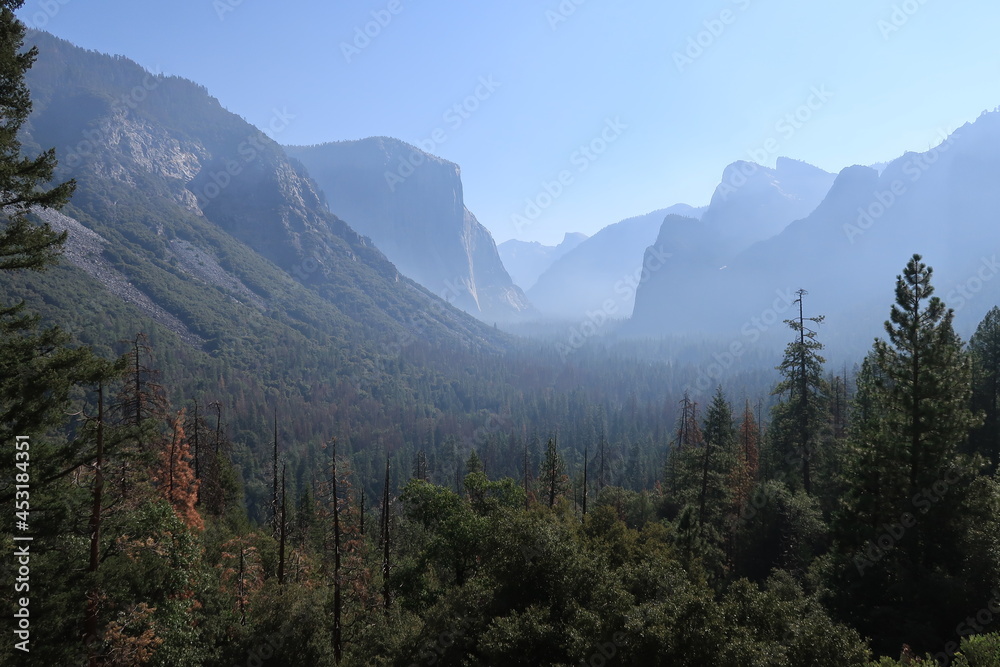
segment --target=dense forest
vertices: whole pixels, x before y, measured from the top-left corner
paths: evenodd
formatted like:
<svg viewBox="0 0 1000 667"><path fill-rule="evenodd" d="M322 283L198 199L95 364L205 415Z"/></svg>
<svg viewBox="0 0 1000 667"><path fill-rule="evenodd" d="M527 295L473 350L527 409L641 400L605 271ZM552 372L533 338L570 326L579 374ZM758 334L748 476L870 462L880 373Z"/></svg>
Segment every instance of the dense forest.
<svg viewBox="0 0 1000 667"><path fill-rule="evenodd" d="M0 1L0 203L5 215L0 232L0 503L5 513L0 588L10 628L0 646L0 663L43 665L646 665L781 666L1000 665L1000 316L995 307L966 342L952 329L953 311L934 294L932 269L916 254L886 291L885 333L852 370L830 368L823 355L822 315L809 312L808 291L798 291L784 354L768 361L775 373L748 371L704 390L698 365L651 362L643 355L669 342L584 347L566 358L549 345L496 332L481 346L455 346L434 327L372 348L350 326L309 321L324 305L299 291L301 318L263 317L221 295L214 301L186 286L165 257L155 272L126 249L159 242L106 224L122 241L107 258L135 280L182 302L198 346L162 326L137 331L126 308L59 257L67 239L38 218L39 208L72 210L94 225L77 198L109 195L60 178L54 151L28 152L17 139L31 106L24 78L37 54L20 50L25 32L12 13L21 2ZM232 267L251 264L205 220L199 231L227 249ZM111 192L124 209L140 193Z"/></svg>

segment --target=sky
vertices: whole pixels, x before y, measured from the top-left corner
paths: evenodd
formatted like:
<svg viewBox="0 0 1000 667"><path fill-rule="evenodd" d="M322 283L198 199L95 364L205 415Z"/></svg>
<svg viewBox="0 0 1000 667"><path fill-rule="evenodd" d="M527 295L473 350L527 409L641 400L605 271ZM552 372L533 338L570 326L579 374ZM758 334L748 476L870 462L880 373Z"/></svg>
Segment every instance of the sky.
<svg viewBox="0 0 1000 667"><path fill-rule="evenodd" d="M506 0L502 3L383 0L268 2L261 0L174 0L170 2L26 0L18 15L28 24L90 49L124 55L155 72L186 77L204 85L226 108L264 129L278 116L291 119L274 139L283 144L313 144L387 134L461 165L466 204L499 242L512 238L555 245L567 231L591 234L622 219L681 203L707 205L726 165L748 158L772 167L777 156L795 157L833 172L854 164L871 164L937 145L944 134L1000 105L1000 3L983 0L845 0L809 2L798 0Z"/></svg>

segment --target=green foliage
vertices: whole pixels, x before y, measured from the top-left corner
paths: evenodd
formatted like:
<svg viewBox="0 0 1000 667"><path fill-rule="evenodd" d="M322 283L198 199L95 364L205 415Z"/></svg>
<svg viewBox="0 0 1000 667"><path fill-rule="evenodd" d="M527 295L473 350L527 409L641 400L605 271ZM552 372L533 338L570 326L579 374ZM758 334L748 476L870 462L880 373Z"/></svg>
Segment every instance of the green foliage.
<svg viewBox="0 0 1000 667"><path fill-rule="evenodd" d="M896 283L896 303L885 326L889 341L877 340L860 373L846 482L847 492L835 522L838 561L833 579L841 614L855 618L859 628L876 638L876 648L887 652L907 641L919 648L941 644L973 592L995 586L1000 554L975 524L977 520L992 528L998 522L988 509L996 505L992 484L977 477L979 464L958 452L970 429L978 424L971 410L971 361L952 328L953 313L933 294L932 271L915 254ZM975 561L964 560L973 553L978 555Z"/></svg>
<svg viewBox="0 0 1000 667"><path fill-rule="evenodd" d="M1000 466L1000 308L994 307L987 314L970 340L969 349L973 363L973 382L972 409L983 416L983 424L971 431L969 441L969 451L984 455L990 462L992 471L996 472Z"/></svg>
<svg viewBox="0 0 1000 667"><path fill-rule="evenodd" d="M777 368L783 377L772 393L782 396L782 401L774 407L770 434L772 467L778 471L795 473L788 481L795 479L809 495L813 492L813 475L823 471L828 454L823 447L822 429L826 420L828 387L823 376L824 359L819 353L824 347L816 338L817 332L809 327L807 323L820 324L825 320L823 316L809 318L803 317L805 290L798 290L799 317L784 321L796 335L796 339L787 345L782 362Z"/></svg>
<svg viewBox="0 0 1000 667"><path fill-rule="evenodd" d="M27 214L36 206L59 208L72 196L75 184L71 181L44 191L41 187L51 179L56 166L55 150L51 149L34 158L24 156L18 134L33 108L25 76L39 54L36 48L23 49L25 26L12 13L21 3L4 3L0 11L0 207L4 221L0 229L0 272L21 269L41 269L54 263L60 246L67 235L54 233L48 225L37 226L27 221Z"/></svg>

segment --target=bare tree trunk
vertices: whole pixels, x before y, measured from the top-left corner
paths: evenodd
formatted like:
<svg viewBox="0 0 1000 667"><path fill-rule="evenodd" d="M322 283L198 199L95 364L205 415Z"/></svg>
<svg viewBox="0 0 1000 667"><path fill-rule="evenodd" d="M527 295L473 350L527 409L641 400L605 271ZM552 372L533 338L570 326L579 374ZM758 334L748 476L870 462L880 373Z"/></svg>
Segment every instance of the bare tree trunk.
<svg viewBox="0 0 1000 667"><path fill-rule="evenodd" d="M527 440L525 440L523 455L523 482L525 497L525 510L529 510L529 497L528 474L528 449Z"/></svg>
<svg viewBox="0 0 1000 667"><path fill-rule="evenodd" d="M279 565L278 574L279 586L284 584L285 557L286 535L286 488L285 479L286 465L283 464L282 469L281 494L281 507L279 553Z"/></svg>
<svg viewBox="0 0 1000 667"><path fill-rule="evenodd" d="M363 485L362 485L360 497L360 512L359 516L360 532L361 537L364 537L365 533L365 490Z"/></svg>
<svg viewBox="0 0 1000 667"><path fill-rule="evenodd" d="M197 399L194 400L194 431L193 435L195 475L196 479L200 480L200 459L199 461L200 446L199 437L200 431L198 403Z"/></svg>
<svg viewBox="0 0 1000 667"><path fill-rule="evenodd" d="M240 613L240 625L246 625L245 600L245 548L243 542L240 540L240 566L238 590Z"/></svg>
<svg viewBox="0 0 1000 667"><path fill-rule="evenodd" d="M704 526L705 520L705 516L707 497L708 476L710 465L710 461L712 446L713 446L710 439L704 446L705 451L703 467L703 475L699 501L699 524Z"/></svg>
<svg viewBox="0 0 1000 667"><path fill-rule="evenodd" d="M391 549L390 542L391 538L390 533L391 520L390 507L390 493L389 489L390 479L390 463L387 455L384 487L383 502L382 536L383 548L383 560L382 564L383 584L383 607L385 612L387 612L390 604L390 586L389 579L391 567L390 560L390 553Z"/></svg>
<svg viewBox="0 0 1000 667"><path fill-rule="evenodd" d="M272 499L271 503L272 515L272 533L277 532L278 510L278 446L277 423L277 414L275 408L274 419L273 450L272 463Z"/></svg>
<svg viewBox="0 0 1000 667"><path fill-rule="evenodd" d="M333 631L333 641L335 664L340 664L342 657L342 592L341 569L340 536L339 503L337 479L337 439L333 438L333 456L331 482L332 486L333 519L334 535L334 608Z"/></svg>
<svg viewBox="0 0 1000 667"><path fill-rule="evenodd" d="M102 513L104 480L103 470L104 456L104 386L102 381L98 388L98 403L96 456L94 485L92 491L92 509L89 522L90 538L90 546L88 571L94 575L98 572L100 564L100 544ZM96 651L98 620L98 600L99 592L96 581L88 596L85 623L85 642L88 654L88 664L93 667L99 664Z"/></svg>

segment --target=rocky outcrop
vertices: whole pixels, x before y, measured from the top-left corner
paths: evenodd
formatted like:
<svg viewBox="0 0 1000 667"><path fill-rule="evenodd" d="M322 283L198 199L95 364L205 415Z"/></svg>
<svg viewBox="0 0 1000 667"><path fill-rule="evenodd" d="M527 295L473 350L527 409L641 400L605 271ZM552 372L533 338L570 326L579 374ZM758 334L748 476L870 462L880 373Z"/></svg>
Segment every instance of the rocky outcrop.
<svg viewBox="0 0 1000 667"><path fill-rule="evenodd" d="M701 219L718 238L720 257L733 256L753 244L778 234L791 222L806 217L819 205L831 188L836 176L821 169L800 161L779 157L773 169L750 162L741 161L729 165L724 171L721 183L716 189L711 202Z"/></svg>
<svg viewBox="0 0 1000 667"><path fill-rule="evenodd" d="M330 210L373 241L404 274L458 307L486 321L509 321L530 313L530 306L521 289L514 284L500 259L491 234L464 205L463 188L458 165L428 154L399 140L379 137L355 141L338 142L309 147L285 147L288 154L302 162L324 192Z"/></svg>
<svg viewBox="0 0 1000 667"><path fill-rule="evenodd" d="M611 310L614 318L626 318L631 314L637 286L647 271L643 253L654 242L665 217L672 214L699 216L702 212L683 203L641 216L633 217L605 227L554 263L528 292L528 296L539 311L548 318L572 321L579 321L588 317L589 312Z"/></svg>

